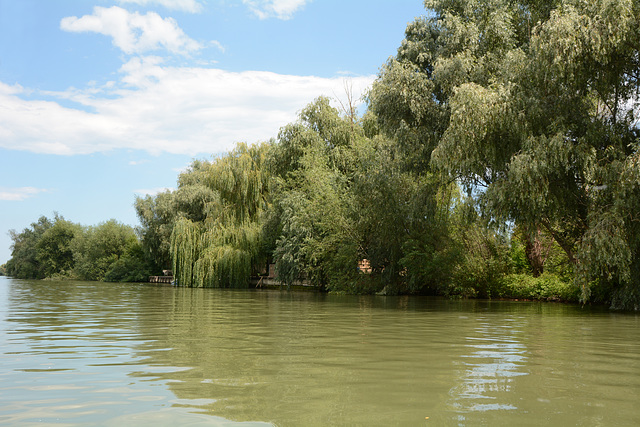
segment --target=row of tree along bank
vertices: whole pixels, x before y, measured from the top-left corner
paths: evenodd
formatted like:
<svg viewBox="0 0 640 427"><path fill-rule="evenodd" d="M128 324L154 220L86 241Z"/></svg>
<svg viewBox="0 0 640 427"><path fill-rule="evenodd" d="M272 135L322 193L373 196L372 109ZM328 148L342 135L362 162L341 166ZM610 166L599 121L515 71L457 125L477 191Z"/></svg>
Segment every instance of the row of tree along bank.
<svg viewBox="0 0 640 427"><path fill-rule="evenodd" d="M66 220L56 213L52 219L43 216L21 232L9 231L13 241L12 250L12 257L2 268L7 276L26 279L75 279L101 281L146 281L154 266L144 251L134 229L130 226L111 220L95 226L86 227Z"/></svg>
<svg viewBox="0 0 640 427"><path fill-rule="evenodd" d="M427 14L410 24L396 56L385 63L367 98L368 112L358 118L350 98L339 112L323 97L301 110L298 120L282 128L276 139L255 145L238 144L233 151L209 161L196 161L179 177L177 190L135 200L140 222L140 251L156 270L172 269L180 286L245 287L272 262L276 264L279 280L286 285L301 279L322 290L355 293L411 293L489 297L513 297L605 303L615 308L640 309L640 139L637 126L640 83L640 4L634 0L559 1L524 1L426 0Z"/></svg>
<svg viewBox="0 0 640 427"><path fill-rule="evenodd" d="M508 297L578 301L579 293L573 282L572 266L559 245L542 232L531 236L519 227L499 227L483 218L475 201L463 193L458 184L430 171L415 171L408 167L394 140L381 133L375 116L369 113L359 120L332 108L327 98L320 98L302 110L298 121L281 129L277 140L250 146L239 143L232 152L208 162L196 161L180 176L177 190L137 199L136 208L141 221L142 242L154 259L173 269L178 285L199 287L247 287L252 276L266 274L269 263L275 263L279 281L288 286L301 280L320 289L337 292L394 294L410 293L491 297Z"/></svg>

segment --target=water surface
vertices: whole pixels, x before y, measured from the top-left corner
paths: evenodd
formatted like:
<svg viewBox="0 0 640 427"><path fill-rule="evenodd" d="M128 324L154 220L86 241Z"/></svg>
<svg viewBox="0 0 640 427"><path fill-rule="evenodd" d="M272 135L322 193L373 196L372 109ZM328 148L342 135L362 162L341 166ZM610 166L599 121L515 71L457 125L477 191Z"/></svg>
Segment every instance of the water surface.
<svg viewBox="0 0 640 427"><path fill-rule="evenodd" d="M483 425L610 426L640 425L640 318L634 314L622 314L570 305L525 302L463 301L416 297L358 297L272 290L250 291L175 288L155 285L82 282L24 281L0 278L0 425L236 425L379 425L472 426Z"/></svg>

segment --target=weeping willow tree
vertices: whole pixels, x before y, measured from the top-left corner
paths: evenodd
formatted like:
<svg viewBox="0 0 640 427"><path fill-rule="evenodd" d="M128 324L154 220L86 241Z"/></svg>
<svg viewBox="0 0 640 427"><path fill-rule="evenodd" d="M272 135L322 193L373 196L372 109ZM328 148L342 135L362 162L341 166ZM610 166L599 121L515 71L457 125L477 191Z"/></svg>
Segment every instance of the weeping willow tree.
<svg viewBox="0 0 640 427"><path fill-rule="evenodd" d="M244 287L248 285L253 265L257 263L260 256L260 238L264 213L268 205L268 189L269 177L265 167L265 158L271 144L255 145L238 144L233 151L210 162L195 161L189 170L180 176L178 193L191 194L187 208L192 211L196 205L199 212L181 212L181 217L174 226L171 238L171 253L175 278L180 286L195 287ZM194 204L194 195L200 203Z"/></svg>
<svg viewBox="0 0 640 427"><path fill-rule="evenodd" d="M180 218L174 226L171 238L170 251L173 263L174 276L177 283L182 286L188 286L194 282L194 263L198 260L200 251L201 231L200 225L185 218Z"/></svg>
<svg viewBox="0 0 640 427"><path fill-rule="evenodd" d="M237 287L248 282L251 272L252 265L258 254L261 225L257 222L247 222L226 227L219 226L204 232L201 238L201 245L202 251L194 266L194 286L203 287Z"/></svg>

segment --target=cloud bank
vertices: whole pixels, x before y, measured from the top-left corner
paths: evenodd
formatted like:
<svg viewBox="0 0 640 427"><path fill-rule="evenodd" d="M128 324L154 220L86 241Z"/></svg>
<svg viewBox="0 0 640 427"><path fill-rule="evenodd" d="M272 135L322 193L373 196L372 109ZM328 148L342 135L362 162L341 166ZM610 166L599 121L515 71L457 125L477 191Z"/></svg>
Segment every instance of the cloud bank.
<svg viewBox="0 0 640 427"><path fill-rule="evenodd" d="M35 91L0 82L0 148L63 155L87 154L118 149L143 150L153 154L168 153L193 155L219 153L231 149L236 142L251 142L263 141L276 136L279 128L295 120L298 112L307 104L319 96L339 97L344 94L344 79L289 75L258 71L233 72L214 68L167 66L161 56L141 56L147 51L164 50L186 56L201 49L203 45L188 37L172 18L163 18L155 12L142 14L115 7L94 7L92 15L66 17L61 20L60 27L63 31L99 33L111 37L114 45L129 55L120 69L117 81L111 81L101 87L73 88L60 92ZM274 17L286 20L309 0L242 0L260 18ZM196 0L120 0L120 3L135 3L139 5L162 5L168 8L196 12L203 6ZM375 75L350 78L354 98L358 98L374 80ZM225 49L213 40L212 45Z"/></svg>
<svg viewBox="0 0 640 427"><path fill-rule="evenodd" d="M88 154L122 148L144 150L155 155L163 152L189 155L218 153L230 150L235 142L243 141L251 143L275 137L280 127L295 120L298 112L307 104L320 95L332 97L341 96L344 91L344 79L288 75L257 71L232 72L219 69L188 67L163 67L161 57L135 57L121 67L121 83L112 83L102 88L46 93L48 100L26 98L27 90L17 85L11 86L0 82L0 148L63 155ZM373 81L375 76L351 78L355 98L359 97Z"/></svg>

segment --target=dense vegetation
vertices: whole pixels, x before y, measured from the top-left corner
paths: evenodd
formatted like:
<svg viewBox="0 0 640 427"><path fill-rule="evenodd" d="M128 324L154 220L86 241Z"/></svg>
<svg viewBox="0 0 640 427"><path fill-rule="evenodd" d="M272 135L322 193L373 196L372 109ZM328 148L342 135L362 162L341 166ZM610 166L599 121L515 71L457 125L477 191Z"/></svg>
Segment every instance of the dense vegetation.
<svg viewBox="0 0 640 427"><path fill-rule="evenodd" d="M21 232L11 231L12 244L12 258L3 266L6 274L17 278L34 279L75 279L105 281L146 281L153 267L144 253L141 244L132 227L110 220L95 226L84 227L66 220L55 213L53 220L43 216Z"/></svg>
<svg viewBox="0 0 640 427"><path fill-rule="evenodd" d="M406 293L604 302L615 308L640 309L640 135L637 127L640 67L640 4L632 0L553 0L426 0L427 15L409 24L397 55L384 64L367 98L368 110L358 117L350 97L340 113L327 98L318 98L301 111L297 121L283 127L275 139L255 145L238 144L233 151L208 161L196 161L179 177L177 190L137 199L135 206L141 222L140 239L113 221L85 229L56 217L53 221L42 218L24 233L14 233L13 259L6 265L8 274L24 277L44 277L68 271L81 278L123 280L136 271L173 269L180 286L243 287L274 262L281 282L288 285L302 279L320 289L338 292L395 294ZM117 240L120 253L100 242ZM357 268L366 259L370 268Z"/></svg>

